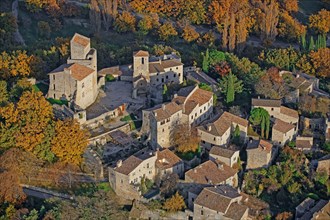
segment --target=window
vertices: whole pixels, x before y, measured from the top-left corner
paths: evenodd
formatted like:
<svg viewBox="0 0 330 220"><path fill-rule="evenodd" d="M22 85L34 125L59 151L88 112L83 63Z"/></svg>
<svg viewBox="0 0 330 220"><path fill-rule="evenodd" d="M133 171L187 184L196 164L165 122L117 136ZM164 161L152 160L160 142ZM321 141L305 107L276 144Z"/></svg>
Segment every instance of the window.
<svg viewBox="0 0 330 220"><path fill-rule="evenodd" d="M175 79L176 75L176 74L174 74L173 76Z"/></svg>
<svg viewBox="0 0 330 220"><path fill-rule="evenodd" d="M178 70L178 67L175 68Z"/></svg>
<svg viewBox="0 0 330 220"><path fill-rule="evenodd" d="M168 79L168 75L167 74L166 79Z"/></svg>
<svg viewBox="0 0 330 220"><path fill-rule="evenodd" d="M149 168L149 163L147 163L147 168Z"/></svg>
<svg viewBox="0 0 330 220"><path fill-rule="evenodd" d="M170 71L172 71L172 68L170 68Z"/></svg>
<svg viewBox="0 0 330 220"><path fill-rule="evenodd" d="M204 215L204 213L202 209L201 211L201 215Z"/></svg>
<svg viewBox="0 0 330 220"><path fill-rule="evenodd" d="M55 100L55 93L53 96Z"/></svg>
<svg viewBox="0 0 330 220"><path fill-rule="evenodd" d="M214 141L216 141L216 138L214 136Z"/></svg>
<svg viewBox="0 0 330 220"><path fill-rule="evenodd" d="M159 80L157 77L156 81L158 82Z"/></svg>
<svg viewBox="0 0 330 220"><path fill-rule="evenodd" d="M179 72L178 74L179 78L181 75Z"/></svg>
<svg viewBox="0 0 330 220"><path fill-rule="evenodd" d="M53 84L53 90L55 90L55 84Z"/></svg>
<svg viewBox="0 0 330 220"><path fill-rule="evenodd" d="M53 75L53 80L55 80L55 75Z"/></svg>
<svg viewBox="0 0 330 220"><path fill-rule="evenodd" d="M202 113L202 109L200 109L200 113Z"/></svg>
<svg viewBox="0 0 330 220"><path fill-rule="evenodd" d="M164 82L164 78L162 78L162 84Z"/></svg>
<svg viewBox="0 0 330 220"><path fill-rule="evenodd" d="M195 117L197 117L197 113L195 113Z"/></svg>
<svg viewBox="0 0 330 220"><path fill-rule="evenodd" d="M123 183L123 180L121 178L121 183Z"/></svg>
<svg viewBox="0 0 330 220"><path fill-rule="evenodd" d="M192 114L191 119L193 119L193 115Z"/></svg>
<svg viewBox="0 0 330 220"><path fill-rule="evenodd" d="M202 143L205 144L205 141L203 139Z"/></svg>
<svg viewBox="0 0 330 220"><path fill-rule="evenodd" d="M164 129L162 129L162 132L164 132Z"/></svg>
<svg viewBox="0 0 330 220"><path fill-rule="evenodd" d="M144 64L144 58L141 59L142 64Z"/></svg>
<svg viewBox="0 0 330 220"><path fill-rule="evenodd" d="M274 111L274 108L271 108L271 111Z"/></svg>
<svg viewBox="0 0 330 220"><path fill-rule="evenodd" d="M82 88L84 88L84 83L82 83Z"/></svg>
<svg viewBox="0 0 330 220"><path fill-rule="evenodd" d="M206 106L204 106L204 112L206 110Z"/></svg>

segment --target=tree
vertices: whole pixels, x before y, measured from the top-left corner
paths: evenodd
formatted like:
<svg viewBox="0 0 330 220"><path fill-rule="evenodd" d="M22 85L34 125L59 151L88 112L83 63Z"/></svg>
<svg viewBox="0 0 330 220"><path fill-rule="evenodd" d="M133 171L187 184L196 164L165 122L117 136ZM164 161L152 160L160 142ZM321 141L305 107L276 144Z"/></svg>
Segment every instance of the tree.
<svg viewBox="0 0 330 220"><path fill-rule="evenodd" d="M207 73L209 69L209 49L207 49L204 56L203 52L202 55L203 59L202 64L202 70Z"/></svg>
<svg viewBox="0 0 330 220"><path fill-rule="evenodd" d="M233 134L232 141L234 144L239 145L240 143L240 130L238 125L236 125L235 129Z"/></svg>
<svg viewBox="0 0 330 220"><path fill-rule="evenodd" d="M130 31L135 31L135 28L136 20L133 14L132 14L127 11L125 11L117 17L114 24L115 28L115 30L121 33L124 33Z"/></svg>
<svg viewBox="0 0 330 220"><path fill-rule="evenodd" d="M265 109L261 108L253 108L251 111L250 115L249 120L254 126L259 126L260 124L261 130L261 137L264 138L268 139L269 135L270 125L270 116L268 112Z"/></svg>
<svg viewBox="0 0 330 220"><path fill-rule="evenodd" d="M155 181L157 186L158 185L161 193L163 197L166 197L170 195L173 195L176 186L179 179L179 176L175 173L170 173L166 175L160 180L159 185L158 183L157 185L157 180Z"/></svg>
<svg viewBox="0 0 330 220"><path fill-rule="evenodd" d="M182 35L183 39L189 43L198 39L199 38L199 34L192 26L188 25L184 27Z"/></svg>
<svg viewBox="0 0 330 220"><path fill-rule="evenodd" d="M18 50L19 51L14 51L9 54L7 52L3 51L0 55L0 78L5 79L12 77L24 76L28 76L31 72L30 64L32 57L33 56L27 56L26 51L22 51Z"/></svg>
<svg viewBox="0 0 330 220"><path fill-rule="evenodd" d="M291 212L284 212L277 214L275 220L287 220L292 219L292 215L293 216Z"/></svg>
<svg viewBox="0 0 330 220"><path fill-rule="evenodd" d="M0 13L0 49L1 47L3 51L4 50L10 46L12 46L15 40L13 36L14 36L14 32L16 31L17 27L17 23L16 18L11 14L13 13L2 13L4 12Z"/></svg>
<svg viewBox="0 0 330 220"><path fill-rule="evenodd" d="M299 8L298 5L298 1L296 0L280 0L280 4L283 9L288 12L297 12Z"/></svg>
<svg viewBox="0 0 330 220"><path fill-rule="evenodd" d="M145 15L138 23L138 29L141 34L142 32L142 35L147 35L149 31L153 29L154 28L158 27L160 25L159 22L159 18L157 16L153 16Z"/></svg>
<svg viewBox="0 0 330 220"><path fill-rule="evenodd" d="M262 51L259 56L258 58L262 61L266 63L269 67L273 67L274 66L281 69L291 70L295 65L299 58L299 54L294 48L290 47L289 48L281 49L271 49L266 51Z"/></svg>
<svg viewBox="0 0 330 220"><path fill-rule="evenodd" d="M273 67L267 70L267 74L262 77L261 78L256 84L255 86L255 90L258 95L262 95L268 98L275 99L279 99L283 98L286 93L288 92L288 88L285 86L284 81L282 77L279 73L279 70L275 67Z"/></svg>
<svg viewBox="0 0 330 220"><path fill-rule="evenodd" d="M311 51L315 49L315 45L313 36L312 35L309 42L309 46L308 50Z"/></svg>
<svg viewBox="0 0 330 220"><path fill-rule="evenodd" d="M282 13L281 13L280 17L278 30L279 36L289 40L299 40L303 36L306 34L306 29L307 27L303 25L296 19L295 19L286 12Z"/></svg>
<svg viewBox="0 0 330 220"><path fill-rule="evenodd" d="M19 178L15 172L5 171L0 171L0 180L1 184L0 191L0 202L2 203L7 202L16 205L18 205L25 201L26 197L25 193L23 191L22 187L21 187L19 182Z"/></svg>
<svg viewBox="0 0 330 220"><path fill-rule="evenodd" d="M179 211L185 208L186 208L185 201L184 203L184 199L177 191L175 195L174 195L170 198L165 201L163 208L168 211L172 212Z"/></svg>
<svg viewBox="0 0 330 220"><path fill-rule="evenodd" d="M178 35L178 33L170 22L167 22L160 26L160 27L158 31L158 32L160 39L165 41L169 40L169 38L173 37Z"/></svg>
<svg viewBox="0 0 330 220"><path fill-rule="evenodd" d="M118 4L118 0L99 0L99 3L101 11L104 27L107 32L111 26L113 22L116 18L118 13L118 8L117 10ZM123 13L124 15L124 12ZM135 21L134 22L135 24Z"/></svg>
<svg viewBox="0 0 330 220"><path fill-rule="evenodd" d="M221 79L219 82L219 86L220 90L226 97L226 102L227 104L231 104L235 99L235 93L241 93L243 90L243 84L241 80L237 80L239 79L231 72L229 72L229 74Z"/></svg>
<svg viewBox="0 0 330 220"><path fill-rule="evenodd" d="M75 165L80 165L83 159L82 156L88 144L88 132L80 128L80 124L74 120L68 120L64 121L58 120L60 121L56 121L55 130L55 136L52 140L52 145L51 150L61 161Z"/></svg>
<svg viewBox="0 0 330 220"><path fill-rule="evenodd" d="M38 12L42 10L47 4L47 1L41 0L24 0L26 5L27 9L32 12Z"/></svg>
<svg viewBox="0 0 330 220"><path fill-rule="evenodd" d="M171 135L171 141L173 145L177 147L176 150L181 153L194 152L196 152L199 146L199 142L200 140L197 134L197 133L196 129L190 127L189 125L184 123L185 124L180 124L178 125L172 130Z"/></svg>
<svg viewBox="0 0 330 220"><path fill-rule="evenodd" d="M309 17L309 27L315 30L315 32L319 34L326 35L330 30L330 11L329 11L325 9L321 9L318 13Z"/></svg>
<svg viewBox="0 0 330 220"><path fill-rule="evenodd" d="M90 8L89 13L90 22L92 26L94 33L99 33L101 29L101 11L98 3L97 0L91 0Z"/></svg>
<svg viewBox="0 0 330 220"><path fill-rule="evenodd" d="M259 18L258 25L260 33L261 39L267 42L271 42L274 41L277 35L277 26L279 19L279 9L278 4L276 0L262 0L257 3L257 6L260 10L259 14L257 17Z"/></svg>
<svg viewBox="0 0 330 220"><path fill-rule="evenodd" d="M50 37L51 29L51 28L48 22L46 21L39 21L38 24L38 32L40 37L44 37L48 39Z"/></svg>
<svg viewBox="0 0 330 220"><path fill-rule="evenodd" d="M227 61L222 61L218 63L213 65L210 72L217 76L219 76L223 77L227 75L228 75L231 70L230 66Z"/></svg>
<svg viewBox="0 0 330 220"><path fill-rule="evenodd" d="M319 50L315 51L311 51L309 56L310 56L313 66L316 70L316 75L319 77L325 78L326 77L330 77L330 61L329 63L330 57L330 48L320 48Z"/></svg>
<svg viewBox="0 0 330 220"><path fill-rule="evenodd" d="M9 97L8 91L7 88L7 82L5 81L0 81L0 106L4 104L8 101Z"/></svg>

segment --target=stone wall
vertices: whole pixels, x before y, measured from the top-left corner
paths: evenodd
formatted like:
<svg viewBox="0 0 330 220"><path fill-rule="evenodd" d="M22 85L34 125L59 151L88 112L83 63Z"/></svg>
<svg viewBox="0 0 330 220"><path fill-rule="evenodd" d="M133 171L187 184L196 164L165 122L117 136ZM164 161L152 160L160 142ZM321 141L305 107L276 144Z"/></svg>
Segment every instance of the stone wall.
<svg viewBox="0 0 330 220"><path fill-rule="evenodd" d="M272 139L273 144L281 146L283 146L294 138L295 134L295 129L292 129L288 132L287 133L283 133L275 129L272 129Z"/></svg>
<svg viewBox="0 0 330 220"><path fill-rule="evenodd" d="M258 149L247 149L247 162L246 169L255 169L263 167L268 167L271 161L271 152L267 153L269 152Z"/></svg>

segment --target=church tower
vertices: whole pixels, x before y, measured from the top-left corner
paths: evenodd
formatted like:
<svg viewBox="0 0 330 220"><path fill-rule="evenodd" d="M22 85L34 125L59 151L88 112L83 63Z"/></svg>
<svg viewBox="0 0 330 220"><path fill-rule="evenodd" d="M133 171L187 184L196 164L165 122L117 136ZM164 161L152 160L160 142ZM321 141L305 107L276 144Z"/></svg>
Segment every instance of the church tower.
<svg viewBox="0 0 330 220"><path fill-rule="evenodd" d="M149 52L145 51L140 50L140 51L134 53L133 56L133 92L132 97L135 98L140 95L146 95L148 91L150 81L149 70Z"/></svg>

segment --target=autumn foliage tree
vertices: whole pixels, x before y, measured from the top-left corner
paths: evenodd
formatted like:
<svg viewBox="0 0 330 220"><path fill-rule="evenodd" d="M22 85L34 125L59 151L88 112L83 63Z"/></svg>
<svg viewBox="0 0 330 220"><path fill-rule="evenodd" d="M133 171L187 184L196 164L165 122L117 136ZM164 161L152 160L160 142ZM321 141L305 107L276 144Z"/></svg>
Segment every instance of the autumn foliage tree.
<svg viewBox="0 0 330 220"><path fill-rule="evenodd" d="M316 74L317 76L325 78L326 77L330 77L330 48L320 48L319 50L315 51L311 51L310 56L310 58L314 68L316 69Z"/></svg>
<svg viewBox="0 0 330 220"><path fill-rule="evenodd" d="M192 26L188 25L184 27L182 35L183 39L189 43L198 39L199 38L199 34Z"/></svg>
<svg viewBox="0 0 330 220"><path fill-rule="evenodd" d="M115 30L121 33L123 33L131 31L135 31L136 20L134 16L134 15L127 11L125 11L117 17L115 21L114 26Z"/></svg>
<svg viewBox="0 0 330 220"><path fill-rule="evenodd" d="M14 51L9 54L7 52L3 51L0 55L0 78L5 79L12 77L24 76L28 76L31 72L30 61L31 63L32 56L27 55L26 51L22 51L18 50Z"/></svg>
<svg viewBox="0 0 330 220"><path fill-rule="evenodd" d="M179 211L185 208L186 208L185 201L184 203L184 199L177 191L171 198L167 199L164 203L163 208L168 211L171 212Z"/></svg>
<svg viewBox="0 0 330 220"><path fill-rule="evenodd" d="M316 33L323 34L327 34L330 30L330 11L323 9L316 14L309 17L309 27L315 30Z"/></svg>
<svg viewBox="0 0 330 220"><path fill-rule="evenodd" d="M184 123L184 124L177 125L173 130L171 134L171 140L173 144L173 145L177 146L177 151L181 153L194 152L196 152L198 148L200 139L199 138L196 129L190 128L190 126L189 125Z"/></svg>
<svg viewBox="0 0 330 220"><path fill-rule="evenodd" d="M60 121L56 121L55 130L55 136L52 140L52 145L51 150L61 161L75 165L80 165L83 159L82 156L88 144L88 132L80 128L80 124L74 120Z"/></svg>
<svg viewBox="0 0 330 220"><path fill-rule="evenodd" d="M162 40L166 41L170 39L170 38L178 35L178 33L172 24L173 23L167 22L165 23L159 27L158 33L161 40Z"/></svg>
<svg viewBox="0 0 330 220"><path fill-rule="evenodd" d="M299 40L302 36L306 34L306 29L307 27L303 25L296 19L291 16L286 12L282 12L284 13L281 13L280 18L278 30L279 36L280 36L289 40Z"/></svg>

